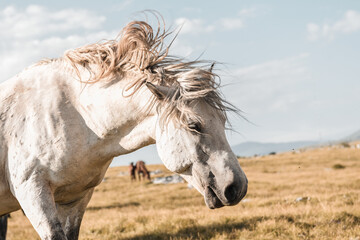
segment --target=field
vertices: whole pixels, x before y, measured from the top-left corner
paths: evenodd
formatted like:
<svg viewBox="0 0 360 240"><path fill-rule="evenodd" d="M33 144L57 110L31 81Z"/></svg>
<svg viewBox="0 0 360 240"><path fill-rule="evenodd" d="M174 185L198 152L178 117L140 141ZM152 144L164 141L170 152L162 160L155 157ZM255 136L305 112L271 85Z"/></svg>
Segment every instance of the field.
<svg viewBox="0 0 360 240"><path fill-rule="evenodd" d="M248 194L242 202L236 206L212 210L206 207L202 196L194 189L189 189L186 183L166 185L157 185L146 182L130 182L129 176L121 176L120 172L127 172L127 166L108 169L105 181L98 186L84 216L79 239L129 239L133 240L150 239L337 239L360 240L360 149L345 147L326 147L317 149L251 158L239 158L240 162L249 180ZM38 239L37 235L21 212L15 212L9 220L8 239ZM162 165L150 165L149 170L162 169L164 176L169 174Z"/></svg>

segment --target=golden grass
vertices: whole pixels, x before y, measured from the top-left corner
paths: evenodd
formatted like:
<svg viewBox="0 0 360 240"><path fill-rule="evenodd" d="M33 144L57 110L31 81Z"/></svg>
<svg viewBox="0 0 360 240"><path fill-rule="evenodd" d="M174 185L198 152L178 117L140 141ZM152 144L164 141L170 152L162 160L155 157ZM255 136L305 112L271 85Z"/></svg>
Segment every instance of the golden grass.
<svg viewBox="0 0 360 240"><path fill-rule="evenodd" d="M360 239L360 150L348 148L320 148L297 153L293 152L263 157L240 159L241 164L249 180L248 193L244 201L236 206L212 210L205 206L202 196L195 189L188 189L186 183L169 185L156 185L145 182L137 182L131 183L128 176L118 176L119 172L126 171L127 167L110 168L106 175L106 181L97 187L83 219L80 235L80 239L129 239L133 240L148 239L333 239ZM26 218L19 212L15 212L9 220L8 239L38 239L37 235ZM161 169L166 171L162 165L151 165L150 170ZM340 163L344 168L332 167ZM301 201L294 201L299 197L304 197Z"/></svg>

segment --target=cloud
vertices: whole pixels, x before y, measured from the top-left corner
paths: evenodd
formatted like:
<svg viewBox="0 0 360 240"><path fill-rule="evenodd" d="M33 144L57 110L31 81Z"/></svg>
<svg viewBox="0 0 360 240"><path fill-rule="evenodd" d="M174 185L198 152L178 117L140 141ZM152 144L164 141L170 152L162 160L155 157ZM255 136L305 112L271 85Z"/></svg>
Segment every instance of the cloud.
<svg viewBox="0 0 360 240"><path fill-rule="evenodd" d="M248 79L246 80L261 81L266 81L270 78L296 75L305 71L304 67L301 63L301 60L308 57L310 55L307 53L302 53L300 55L288 58L278 60L274 60L259 64L237 69L235 73L238 77Z"/></svg>
<svg viewBox="0 0 360 240"><path fill-rule="evenodd" d="M88 43L96 42L102 39L112 39L119 31L106 32L105 30L100 32L92 33L81 35L71 35L64 37L54 36L41 39L32 39L28 41L17 41L10 43L1 43L5 50L0 50L0 82L9 78L19 72L26 67L44 58L54 58L61 57L66 49L75 48Z"/></svg>
<svg viewBox="0 0 360 240"><path fill-rule="evenodd" d="M224 18L220 20L221 25L226 29L228 30L232 30L242 28L244 25L243 20L239 18Z"/></svg>
<svg viewBox="0 0 360 240"><path fill-rule="evenodd" d="M227 100L243 111L245 117L253 124L249 124L230 115L230 120L234 128L241 132L243 137L235 135L231 138L231 142L238 142L246 140L281 141L313 139L311 134L307 135L300 129L300 125L306 126L308 117L309 109L313 104L314 99L311 95L315 92L311 87L312 81L309 67L306 65L310 55L307 53L302 53L291 57L276 59L231 70L231 76L222 77L223 86L222 90Z"/></svg>
<svg viewBox="0 0 360 240"><path fill-rule="evenodd" d="M179 26L182 26L181 32L182 34L191 33L196 34L210 32L214 31L215 27L215 26L210 24L206 24L204 20L200 19L190 19L182 17L175 20L175 24Z"/></svg>
<svg viewBox="0 0 360 240"><path fill-rule="evenodd" d="M321 38L330 39L330 40L334 39L335 36L339 34L347 34L359 31L360 29L360 13L353 10L348 10L344 15L342 19L339 20L332 24L328 24L326 23L322 25L311 23L307 24L307 26L308 40L313 41L319 40Z"/></svg>
<svg viewBox="0 0 360 240"><path fill-rule="evenodd" d="M223 18L219 20L217 25L226 29L227 30L233 30L243 28L245 25L245 23L244 23L247 18L253 17L255 16L257 11L258 11L257 8L253 7L251 8L246 8L239 10L236 17L227 18Z"/></svg>
<svg viewBox="0 0 360 240"><path fill-rule="evenodd" d="M191 46L185 42L181 41L180 39L176 39L172 45L170 49L170 54L176 56L188 57L189 56L195 51L196 47L192 45L193 46Z"/></svg>
<svg viewBox="0 0 360 240"><path fill-rule="evenodd" d="M255 16L256 8L245 8L238 11L235 17L230 17L220 18L210 23L206 23L203 19L198 18L192 19L182 17L175 20L175 24L182 27L181 34L191 34L208 33L213 32L219 30L232 30L239 29L244 27L244 20L249 17Z"/></svg>
<svg viewBox="0 0 360 240"><path fill-rule="evenodd" d="M106 19L104 16L99 16L87 10L79 9L66 9L55 11L50 10L42 6L35 5L31 5L23 9L18 9L12 6L7 7L2 11L0 13L0 36L2 39L7 38L13 39L35 37L40 37L46 35L55 34L72 30L84 29L88 29L90 30L99 28Z"/></svg>
<svg viewBox="0 0 360 240"><path fill-rule="evenodd" d="M125 0L121 2L117 5L115 5L115 9L119 10L118 11L126 9L127 7L131 5L134 1L135 0Z"/></svg>
<svg viewBox="0 0 360 240"><path fill-rule="evenodd" d="M229 100L239 107L245 106L254 113L277 112L283 112L291 108L293 104L299 103L304 96L302 90L296 86L303 85L303 81L307 79L307 70L305 62L309 55L307 52L299 55L283 59L278 59L237 69L232 70L235 79L224 79L225 83L229 83L231 87L225 88Z"/></svg>
<svg viewBox="0 0 360 240"><path fill-rule="evenodd" d="M317 40L319 38L319 34L320 28L317 24L311 23L310 22L307 26L308 38L308 40L313 41Z"/></svg>
<svg viewBox="0 0 360 240"><path fill-rule="evenodd" d="M84 9L70 9L50 10L42 6L35 5L31 5L23 9L19 9L12 6L7 6L4 10L0 11L0 36L2 40L0 44L0 82L14 75L29 65L46 57L61 57L63 53L66 49L78 47L85 44L98 41L102 39L113 39L119 31L105 31L99 30L102 25L106 20L106 18Z"/></svg>
<svg viewBox="0 0 360 240"><path fill-rule="evenodd" d="M249 8L245 8L240 10L237 15L241 17L252 17L256 15L256 12L258 12L258 7L253 7Z"/></svg>

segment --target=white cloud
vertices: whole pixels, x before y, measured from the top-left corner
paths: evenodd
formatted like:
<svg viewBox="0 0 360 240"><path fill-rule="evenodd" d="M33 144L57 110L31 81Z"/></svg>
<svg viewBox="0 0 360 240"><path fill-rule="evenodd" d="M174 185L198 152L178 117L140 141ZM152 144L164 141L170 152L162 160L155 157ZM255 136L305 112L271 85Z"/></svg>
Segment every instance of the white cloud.
<svg viewBox="0 0 360 240"><path fill-rule="evenodd" d="M245 138L234 135L231 141L238 142L246 140L279 141L314 139L314 136L306 135L299 126L302 124L306 126L306 122L309 106L313 106L313 100L312 95L310 70L307 66L307 61L309 57L309 53L303 53L298 55L286 58L272 60L232 70L231 78L227 77L222 79L224 85L223 90L227 100L239 108L244 111L244 115L254 126L231 116L231 122L234 128L241 132Z"/></svg>
<svg viewBox="0 0 360 240"><path fill-rule="evenodd" d="M26 41L19 41L2 43L5 50L0 51L0 82L9 78L19 72L26 67L44 58L52 58L61 57L66 50L71 48L75 48L85 44L96 42L102 39L110 39L115 37L118 31L107 32L102 30L101 32L91 33L83 35L71 35L64 37L55 36L42 39L33 39Z"/></svg>
<svg viewBox="0 0 360 240"><path fill-rule="evenodd" d="M116 6L115 7L118 11L123 10L129 6L135 1L133 0L125 0L121 2Z"/></svg>
<svg viewBox="0 0 360 240"><path fill-rule="evenodd" d="M247 18L256 16L257 8L254 7L250 8L246 8L239 10L236 17L223 18L218 21L218 25L226 29L227 30L233 30L242 28L245 26L244 22Z"/></svg>
<svg viewBox="0 0 360 240"><path fill-rule="evenodd" d="M319 25L313 23L309 23L307 26L308 38L308 40L313 41L317 40L319 37L319 33L320 29Z"/></svg>
<svg viewBox="0 0 360 240"><path fill-rule="evenodd" d="M250 8L246 8L242 9L238 12L238 16L243 17L247 17L254 16L258 10L256 7L252 7Z"/></svg>
<svg viewBox="0 0 360 240"><path fill-rule="evenodd" d="M99 16L87 10L79 9L66 9L58 11L52 11L44 7L36 5L31 5L24 9L18 9L12 6L7 7L2 11L0 13L0 37L3 38L14 39L34 37L40 37L46 35L80 29L98 29L106 19L104 16Z"/></svg>
<svg viewBox="0 0 360 240"><path fill-rule="evenodd" d="M274 60L237 69L233 70L233 74L236 78L236 80L224 79L226 82L230 82L231 87L225 88L229 100L239 107L245 106L254 113L277 112L285 112L294 104L296 104L304 98L302 90L296 87L299 85L303 85L303 81L307 81L307 69L304 62L310 54L304 53L297 56L283 59Z"/></svg>
<svg viewBox="0 0 360 240"><path fill-rule="evenodd" d="M232 30L242 28L244 25L242 19L236 17L234 18L222 18L212 23L207 24L203 19L198 19L179 18L175 20L176 25L181 27L181 34L194 34L209 33L214 31L223 29L228 30Z"/></svg>
<svg viewBox="0 0 360 240"><path fill-rule="evenodd" d="M321 38L332 39L338 34L347 34L355 32L360 30L360 13L352 10L348 10L344 15L342 19L339 20L332 24L328 24L326 23L322 25L311 23L307 24L308 40L313 41L317 40Z"/></svg>
<svg viewBox="0 0 360 240"><path fill-rule="evenodd" d="M106 19L102 16L96 14L90 11L81 9L63 9L54 11L38 5L30 5L24 9L20 9L10 6L0 12L0 36L1 40L0 47L0 82L14 75L29 65L49 56L49 58L62 56L65 50L104 39L113 39L117 35L119 31L100 31L99 29Z"/></svg>
<svg viewBox="0 0 360 240"><path fill-rule="evenodd" d="M244 27L244 20L249 17L254 16L255 12L256 12L256 8L246 8L242 9L233 17L220 18L210 23L206 23L203 19L198 18L192 19L186 18L184 17L176 19L175 22L177 26L182 26L181 34L185 34L189 33L193 34L206 33L212 32L216 30L232 30L239 29Z"/></svg>
<svg viewBox="0 0 360 240"><path fill-rule="evenodd" d="M176 39L172 45L170 49L170 54L176 56L188 57L189 56L195 51L194 46L190 46L190 45L178 39Z"/></svg>
<svg viewBox="0 0 360 240"><path fill-rule="evenodd" d="M300 55L284 59L276 60L269 61L264 63L254 65L238 69L235 72L236 75L242 79L261 81L267 81L267 79L276 77L278 78L280 77L296 75L305 71L303 64L301 64L301 60L308 57L310 55L307 53L302 53Z"/></svg>
<svg viewBox="0 0 360 240"><path fill-rule="evenodd" d="M243 27L244 25L243 20L239 18L224 18L220 20L221 25L226 29L229 30L238 29Z"/></svg>
<svg viewBox="0 0 360 240"><path fill-rule="evenodd" d="M175 20L175 24L179 26L182 26L181 33L183 34L190 33L197 34L207 32L212 32L215 28L215 26L210 24L206 24L204 20L200 19L190 19L186 18L182 17L184 18L179 18Z"/></svg>

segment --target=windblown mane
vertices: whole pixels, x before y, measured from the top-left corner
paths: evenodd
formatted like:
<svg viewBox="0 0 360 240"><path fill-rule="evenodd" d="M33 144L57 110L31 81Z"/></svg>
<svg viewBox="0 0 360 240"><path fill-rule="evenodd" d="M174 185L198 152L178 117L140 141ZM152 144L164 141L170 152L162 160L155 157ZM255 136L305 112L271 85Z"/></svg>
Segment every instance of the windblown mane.
<svg viewBox="0 0 360 240"><path fill-rule="evenodd" d="M164 45L164 40L171 32L162 29L158 26L156 33L154 33L153 29L147 22L141 21L132 21L122 31L117 39L100 43L91 44L75 49L66 51L64 58L68 60L80 77L78 67L86 67L91 73L93 77L85 82L92 83L106 79L120 78L128 74L136 75L137 76L132 83L128 86L126 90L133 88L135 94L145 82L150 82L175 89L175 93L172 99L165 99L165 101L159 101L154 97L149 105L149 109L155 104L162 106L163 110L162 120L165 124L171 119L176 119L182 126L187 127L189 119L203 121L188 106L193 100L204 100L211 106L216 109L223 118L227 120L226 111L231 110L237 112L236 108L223 99L219 91L218 76L211 71L214 63L207 61L187 61L180 58L168 55L169 47ZM96 69L92 68L96 65Z"/></svg>

